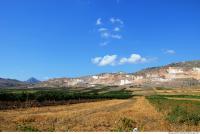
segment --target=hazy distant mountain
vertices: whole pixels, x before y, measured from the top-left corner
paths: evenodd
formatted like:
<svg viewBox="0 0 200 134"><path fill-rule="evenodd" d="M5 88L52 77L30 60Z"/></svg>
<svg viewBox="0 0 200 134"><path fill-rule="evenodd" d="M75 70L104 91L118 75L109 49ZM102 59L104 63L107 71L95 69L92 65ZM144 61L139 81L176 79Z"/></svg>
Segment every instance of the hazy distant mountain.
<svg viewBox="0 0 200 134"><path fill-rule="evenodd" d="M30 78L26 81L24 82L31 84L36 84L41 82L37 79L33 77Z"/></svg>
<svg viewBox="0 0 200 134"><path fill-rule="evenodd" d="M195 60L197 61L193 61L174 63L160 67L154 67L145 69L132 74L120 73L104 73L96 75L89 76L77 78L65 78L51 79L47 81L37 84L38 87L58 87L79 86L93 86L98 84L105 85L139 85L160 86L188 86L199 85L200 83L200 60Z"/></svg>
<svg viewBox="0 0 200 134"><path fill-rule="evenodd" d="M13 79L10 79L0 78L0 88L15 87L26 87L32 84L37 84L41 82L35 78L31 77L33 78L31 78L26 81L21 81Z"/></svg>
<svg viewBox="0 0 200 134"><path fill-rule="evenodd" d="M12 79L8 79L0 78L0 88L5 87L12 87L25 86L26 84L26 83L16 80Z"/></svg>

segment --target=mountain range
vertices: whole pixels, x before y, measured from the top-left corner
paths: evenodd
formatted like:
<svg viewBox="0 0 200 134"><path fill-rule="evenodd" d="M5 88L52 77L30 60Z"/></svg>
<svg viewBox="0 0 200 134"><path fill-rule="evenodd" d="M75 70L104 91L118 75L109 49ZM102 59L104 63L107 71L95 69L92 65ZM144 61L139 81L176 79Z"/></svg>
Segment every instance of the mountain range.
<svg viewBox="0 0 200 134"><path fill-rule="evenodd" d="M24 86L27 84L23 82L18 80L12 79L8 79L0 78L0 86L1 88L8 87L17 87Z"/></svg>
<svg viewBox="0 0 200 134"><path fill-rule="evenodd" d="M24 82L31 84L36 84L41 82L41 81L33 77L30 78Z"/></svg>
<svg viewBox="0 0 200 134"><path fill-rule="evenodd" d="M121 86L128 85L132 85L139 86L137 85L148 86L172 86L170 87L188 86L199 85L200 81L200 60L195 60L197 61L193 61L174 63L160 67L155 67L149 68L133 73L125 73L121 72L117 73L103 73L101 74L82 77L76 78L61 78L51 79L47 81L42 82L36 85L38 87L58 87L79 86L86 86L105 85L116 85Z"/></svg>
<svg viewBox="0 0 200 134"><path fill-rule="evenodd" d="M75 78L56 78L41 82L35 78L31 78L26 81L27 82L23 82L16 80L8 79L4 79L0 78L0 87L13 87L18 86L37 87L35 88L42 87L59 87L80 86L88 87L98 85L113 85L122 86L126 85L137 86L156 86L183 87L199 85L200 85L200 60L194 60L196 61L192 61L173 63L165 66L148 68L145 69L134 73L125 73L121 72L115 73L104 73L100 74L81 77Z"/></svg>

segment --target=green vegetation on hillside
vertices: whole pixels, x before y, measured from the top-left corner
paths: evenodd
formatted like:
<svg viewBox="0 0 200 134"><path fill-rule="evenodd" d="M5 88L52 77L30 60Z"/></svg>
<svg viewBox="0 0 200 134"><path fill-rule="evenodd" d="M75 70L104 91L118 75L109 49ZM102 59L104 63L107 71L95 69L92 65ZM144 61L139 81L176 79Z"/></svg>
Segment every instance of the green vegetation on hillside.
<svg viewBox="0 0 200 134"><path fill-rule="evenodd" d="M200 60L195 60L191 61L181 62L169 64L168 66L177 67L191 68L196 67L200 67Z"/></svg>

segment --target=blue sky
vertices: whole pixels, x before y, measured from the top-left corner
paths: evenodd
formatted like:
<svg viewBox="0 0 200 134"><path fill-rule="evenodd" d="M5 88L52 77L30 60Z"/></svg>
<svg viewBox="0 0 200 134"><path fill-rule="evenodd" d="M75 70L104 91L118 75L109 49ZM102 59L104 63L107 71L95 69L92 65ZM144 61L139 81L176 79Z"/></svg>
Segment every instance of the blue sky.
<svg viewBox="0 0 200 134"><path fill-rule="evenodd" d="M104 72L116 72L120 71L129 72L133 72L148 67L164 65L173 62L200 59L200 0L16 0L0 0L0 77L7 78L12 78L21 80L25 80L30 77L33 76L41 80L57 77L74 77L99 73Z"/></svg>

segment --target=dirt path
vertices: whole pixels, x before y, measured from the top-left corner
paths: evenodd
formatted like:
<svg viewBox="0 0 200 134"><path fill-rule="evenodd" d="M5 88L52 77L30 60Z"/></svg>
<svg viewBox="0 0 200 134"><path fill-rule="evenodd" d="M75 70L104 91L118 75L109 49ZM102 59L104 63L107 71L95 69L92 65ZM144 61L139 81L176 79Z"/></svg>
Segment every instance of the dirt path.
<svg viewBox="0 0 200 134"><path fill-rule="evenodd" d="M166 130L166 123L164 118L162 114L162 113L157 112L157 111L149 102L145 97L137 97L137 98L136 102L132 105L131 110L127 113L124 110L125 114L131 114L129 116L133 117L133 121L134 120L137 122L138 126L139 129L140 127L140 131L162 131Z"/></svg>

